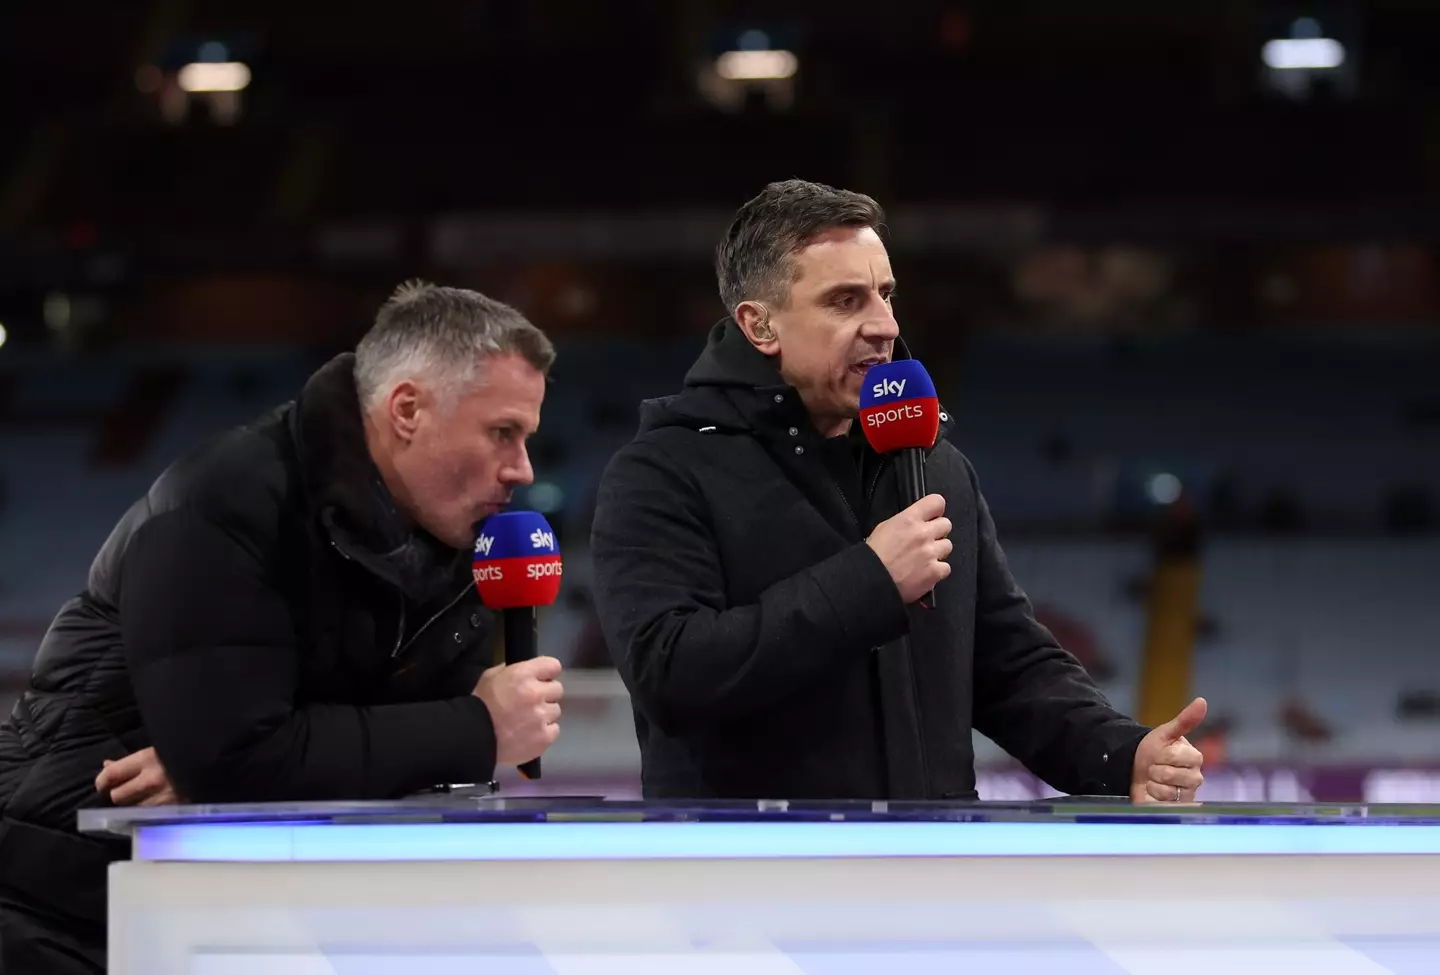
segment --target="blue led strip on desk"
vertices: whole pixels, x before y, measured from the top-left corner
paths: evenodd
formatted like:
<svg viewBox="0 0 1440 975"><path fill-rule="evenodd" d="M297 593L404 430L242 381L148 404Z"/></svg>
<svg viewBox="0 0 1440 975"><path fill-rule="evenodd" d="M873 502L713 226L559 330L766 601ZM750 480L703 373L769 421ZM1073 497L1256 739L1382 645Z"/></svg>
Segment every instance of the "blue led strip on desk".
<svg viewBox="0 0 1440 975"><path fill-rule="evenodd" d="M1440 826L1202 824L920 823L610 823L574 822L334 825L242 824L158 825L138 828L133 856L140 860L256 862L792 858L972 856L1136 856L1346 854L1440 854Z"/></svg>

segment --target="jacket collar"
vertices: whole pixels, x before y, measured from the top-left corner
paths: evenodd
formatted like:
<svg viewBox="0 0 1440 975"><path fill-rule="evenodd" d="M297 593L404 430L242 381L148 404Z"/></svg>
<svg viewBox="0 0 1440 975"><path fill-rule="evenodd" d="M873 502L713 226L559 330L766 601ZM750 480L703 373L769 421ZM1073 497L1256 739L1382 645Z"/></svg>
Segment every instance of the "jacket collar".
<svg viewBox="0 0 1440 975"><path fill-rule="evenodd" d="M641 430L660 426L679 425L695 428L714 427L718 431L749 432L810 422L796 389L783 380L773 359L755 348L731 319L723 319L711 328L704 350L685 375L684 390L678 395L642 403ZM938 444L954 427L952 415L942 404ZM904 341L897 336L892 354L896 360L914 358Z"/></svg>
<svg viewBox="0 0 1440 975"><path fill-rule="evenodd" d="M419 598L430 595L438 569L449 579L462 556L419 529L397 508L370 456L365 437L354 373L354 353L344 353L330 360L310 377L297 399L290 418L307 502L339 553Z"/></svg>
<svg viewBox="0 0 1440 975"><path fill-rule="evenodd" d="M737 324L731 319L725 319L716 323L710 330L705 348L686 374L684 382L685 387L706 386L730 386L746 388L755 388L785 385L773 358L762 353L748 340Z"/></svg>

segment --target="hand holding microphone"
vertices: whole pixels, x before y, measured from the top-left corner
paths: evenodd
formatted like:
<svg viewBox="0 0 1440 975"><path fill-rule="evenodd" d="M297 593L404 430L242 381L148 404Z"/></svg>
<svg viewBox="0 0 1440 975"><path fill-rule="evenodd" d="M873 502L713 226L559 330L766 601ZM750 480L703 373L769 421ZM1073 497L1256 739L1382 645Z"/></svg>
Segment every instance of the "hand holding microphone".
<svg viewBox="0 0 1440 975"><path fill-rule="evenodd" d="M496 736L498 764L521 766L522 772L532 761L538 774L538 758L559 736L560 701L563 695L563 687L557 679L562 669L559 661L552 657L536 657L530 660L490 668L483 673L473 692L489 709Z"/></svg>
<svg viewBox="0 0 1440 975"><path fill-rule="evenodd" d="M935 585L951 574L951 567L945 560L952 553L953 545L947 536L951 530L951 522L944 516L945 502L942 496L931 493L877 526L867 541L885 565L900 592L903 602L909 604L930 595Z"/></svg>
<svg viewBox="0 0 1440 975"><path fill-rule="evenodd" d="M934 606L933 587L950 574L951 568L945 560L954 548L948 538L952 525L944 516L944 497L925 494L925 453L935 444L939 430L939 403L933 383L921 363L912 359L878 364L867 370L862 386L859 420L868 442L877 453L895 456L902 511L879 525L867 541L883 561L907 605L917 600L928 609Z"/></svg>
<svg viewBox="0 0 1440 975"><path fill-rule="evenodd" d="M517 764L522 774L531 779L540 778L539 756L558 738L562 687L557 679L562 665L552 657L537 657L537 606L552 604L558 594L563 568L553 529L540 514L530 511L498 512L483 522L475 544L472 573L485 606L503 611L506 664L486 671L473 692L490 710L497 738L497 761L502 764Z"/></svg>

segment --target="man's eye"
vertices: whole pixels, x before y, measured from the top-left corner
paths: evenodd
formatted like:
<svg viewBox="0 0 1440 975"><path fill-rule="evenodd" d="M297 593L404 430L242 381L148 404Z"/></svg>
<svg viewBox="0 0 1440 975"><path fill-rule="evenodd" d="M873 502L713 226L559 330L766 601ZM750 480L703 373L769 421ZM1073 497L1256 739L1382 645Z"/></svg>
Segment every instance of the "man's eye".
<svg viewBox="0 0 1440 975"><path fill-rule="evenodd" d="M850 310L855 306L856 300L854 294L845 294L838 297L836 301L836 306L843 310Z"/></svg>
<svg viewBox="0 0 1440 975"><path fill-rule="evenodd" d="M516 434L514 428L503 427L501 428L495 428L495 433L496 439L503 443L509 443L514 441Z"/></svg>

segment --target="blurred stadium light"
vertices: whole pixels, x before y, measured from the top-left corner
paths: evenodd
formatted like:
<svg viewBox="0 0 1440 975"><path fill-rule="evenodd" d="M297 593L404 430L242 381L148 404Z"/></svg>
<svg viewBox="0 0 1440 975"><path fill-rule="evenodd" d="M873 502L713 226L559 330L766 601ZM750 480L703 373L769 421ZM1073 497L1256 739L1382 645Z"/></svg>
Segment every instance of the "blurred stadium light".
<svg viewBox="0 0 1440 975"><path fill-rule="evenodd" d="M178 73L178 83L183 90L193 93L220 92L235 92L242 91L249 86L251 78L250 68L244 62L193 62L182 67Z"/></svg>
<svg viewBox="0 0 1440 975"><path fill-rule="evenodd" d="M783 50L737 50L724 53L717 59L716 70L720 77L731 81L748 80L786 79L794 76L798 67L798 60L792 52Z"/></svg>

